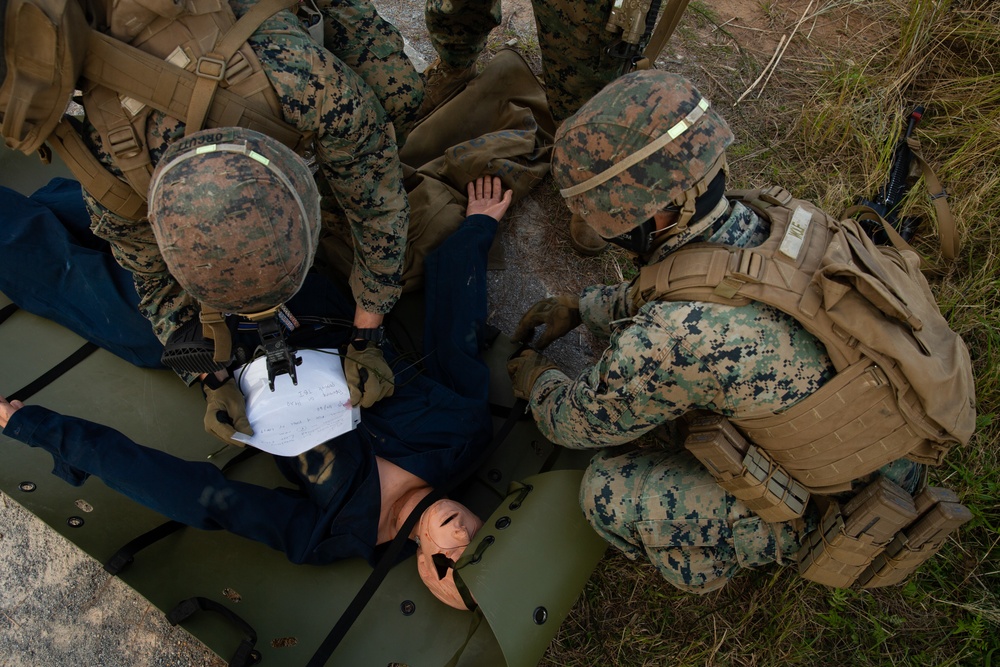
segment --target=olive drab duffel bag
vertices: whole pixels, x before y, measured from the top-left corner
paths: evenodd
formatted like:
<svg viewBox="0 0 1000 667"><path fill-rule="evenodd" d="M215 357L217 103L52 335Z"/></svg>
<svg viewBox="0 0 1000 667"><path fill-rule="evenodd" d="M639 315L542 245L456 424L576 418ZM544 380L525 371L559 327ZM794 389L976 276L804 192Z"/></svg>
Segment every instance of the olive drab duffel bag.
<svg viewBox="0 0 1000 667"><path fill-rule="evenodd" d="M312 137L283 122L278 100L247 41L260 24L278 11L299 5L297 0L262 0L237 21L227 2L204 0L176 3L171 0L83 0L17 0L0 0L4 54L0 67L0 110L3 136L8 146L27 154L37 151L47 160L49 147L57 152L84 187L108 209L130 220L146 216L145 198L152 167L145 140L145 120L154 109L185 122L187 134L209 127L239 126L260 131L303 153L309 147ZM76 87L84 91L82 101L88 117L125 180L117 178L94 157L65 113Z"/></svg>

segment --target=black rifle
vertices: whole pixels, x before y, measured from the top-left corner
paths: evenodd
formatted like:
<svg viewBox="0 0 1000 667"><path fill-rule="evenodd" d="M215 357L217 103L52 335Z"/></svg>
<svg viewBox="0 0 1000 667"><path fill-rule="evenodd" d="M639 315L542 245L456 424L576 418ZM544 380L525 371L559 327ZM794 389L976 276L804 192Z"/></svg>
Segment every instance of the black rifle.
<svg viewBox="0 0 1000 667"><path fill-rule="evenodd" d="M899 219L898 212L900 205L909 189L908 178L913 154L907 142L923 114L925 107L917 106L909 117L906 132L895 148L888 180L884 186L880 188L874 200L859 198L857 205L869 207L899 232L901 237L907 241L912 239L919 223L919 218L909 216ZM891 242L878 220L865 219L858 221L875 243L886 245Z"/></svg>
<svg viewBox="0 0 1000 667"><path fill-rule="evenodd" d="M617 73L619 77L634 69L653 33L662 0L615 0L612 5L611 14L605 30L616 32L621 29L621 40L610 46L606 51L610 56L621 61Z"/></svg>

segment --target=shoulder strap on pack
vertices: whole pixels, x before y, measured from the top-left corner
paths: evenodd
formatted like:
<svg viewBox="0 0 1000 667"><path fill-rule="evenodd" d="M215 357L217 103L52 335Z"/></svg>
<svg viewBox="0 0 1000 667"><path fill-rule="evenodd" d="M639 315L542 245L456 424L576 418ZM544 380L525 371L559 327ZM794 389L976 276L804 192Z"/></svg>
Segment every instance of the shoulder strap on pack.
<svg viewBox="0 0 1000 667"><path fill-rule="evenodd" d="M93 154L85 144L75 128L64 118L45 141L62 159L84 189L110 210L128 219L137 220L146 216L147 207L145 201L130 185L115 177Z"/></svg>
<svg viewBox="0 0 1000 667"><path fill-rule="evenodd" d="M256 130L273 137L301 152L311 140L311 133L304 133L282 121L277 103L269 104L270 98L248 99L246 95L255 91L257 83L242 81L240 90L219 88L221 81L231 79L234 57L261 23L277 12L293 6L296 0L261 0L223 34L209 54L199 58L193 72L95 30L89 31L87 56L82 75L92 85L88 93L88 109L107 149L138 197L144 200L152 168L139 128L144 127L143 120L151 107L183 121L189 134L205 127L232 126L236 125ZM100 202L118 214L135 220L139 209L130 202L124 207L122 197L114 196ZM143 108L133 115L122 108L122 96L130 98ZM83 155L70 157L69 163L81 164L90 161ZM93 170L86 170L88 178L93 178ZM110 188L101 186L100 191L108 192ZM76 142L68 148L75 152Z"/></svg>
<svg viewBox="0 0 1000 667"><path fill-rule="evenodd" d="M923 156L919 141L916 137L911 135L906 140L913 156L920 166L929 196L935 208L942 253L945 258L950 261L955 259L960 251L960 241L958 237L956 224L947 202L947 193Z"/></svg>
<svg viewBox="0 0 1000 667"><path fill-rule="evenodd" d="M298 5L298 0L259 0L256 4L233 25L219 41L211 52L199 58L195 70L198 77L191 99L186 120L186 134L189 135L203 128L210 107L219 88L219 83L226 77L226 65L239 49L244 44L263 22L279 11Z"/></svg>
<svg viewBox="0 0 1000 667"><path fill-rule="evenodd" d="M125 112L118 92L104 86L95 86L87 91L84 97L84 104L88 118L100 135L104 149L113 157L114 163L121 171L125 179L144 201L153 169L149 152L144 146L144 128L151 109L145 106L134 115L130 116Z"/></svg>
<svg viewBox="0 0 1000 667"><path fill-rule="evenodd" d="M90 36L89 51L83 75L88 80L123 92L139 101L187 123L194 93L200 76L93 30ZM244 98L224 89L218 89L214 96L217 103L212 105L208 115L210 121L216 118L239 122L241 126L259 130L293 147L304 144L303 133L290 125L273 117L269 109L249 106Z"/></svg>

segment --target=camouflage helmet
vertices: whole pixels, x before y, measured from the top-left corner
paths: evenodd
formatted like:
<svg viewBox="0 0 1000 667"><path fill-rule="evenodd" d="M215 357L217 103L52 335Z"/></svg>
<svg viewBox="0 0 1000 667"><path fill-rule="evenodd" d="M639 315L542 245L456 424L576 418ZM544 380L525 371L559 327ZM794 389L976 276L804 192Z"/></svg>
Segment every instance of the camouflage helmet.
<svg viewBox="0 0 1000 667"><path fill-rule="evenodd" d="M618 237L642 224L657 212L672 207L682 208L678 224L667 232L668 236L695 229L687 227L695 211L694 202L708 187L720 170L725 170L725 148L735 139L727 124L688 80L676 74L657 70L645 70L632 73L613 81L562 124L555 136L551 170L568 207L583 218L604 238ZM704 218L695 224L706 225L713 221Z"/></svg>
<svg viewBox="0 0 1000 667"><path fill-rule="evenodd" d="M170 145L152 175L149 193L149 218L162 255L172 276L200 303L223 312L248 314L268 310L286 301L299 290L314 259L320 230L319 194L309 166L289 148L267 135L243 128L224 128L198 131Z"/></svg>

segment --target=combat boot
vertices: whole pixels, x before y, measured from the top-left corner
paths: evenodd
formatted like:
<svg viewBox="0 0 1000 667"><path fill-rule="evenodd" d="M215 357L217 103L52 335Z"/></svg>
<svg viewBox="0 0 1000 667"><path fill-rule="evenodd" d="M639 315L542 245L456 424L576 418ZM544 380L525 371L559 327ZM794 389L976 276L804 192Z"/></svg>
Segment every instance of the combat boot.
<svg viewBox="0 0 1000 667"><path fill-rule="evenodd" d="M593 228L589 226L581 216L573 214L569 225L570 241L571 246L580 254L588 256L594 256L598 255L606 249L608 244Z"/></svg>
<svg viewBox="0 0 1000 667"><path fill-rule="evenodd" d="M446 101L455 93L476 76L477 72L475 62L466 68L453 67L443 62L440 58L424 72L424 99L419 111L419 117L423 118Z"/></svg>

